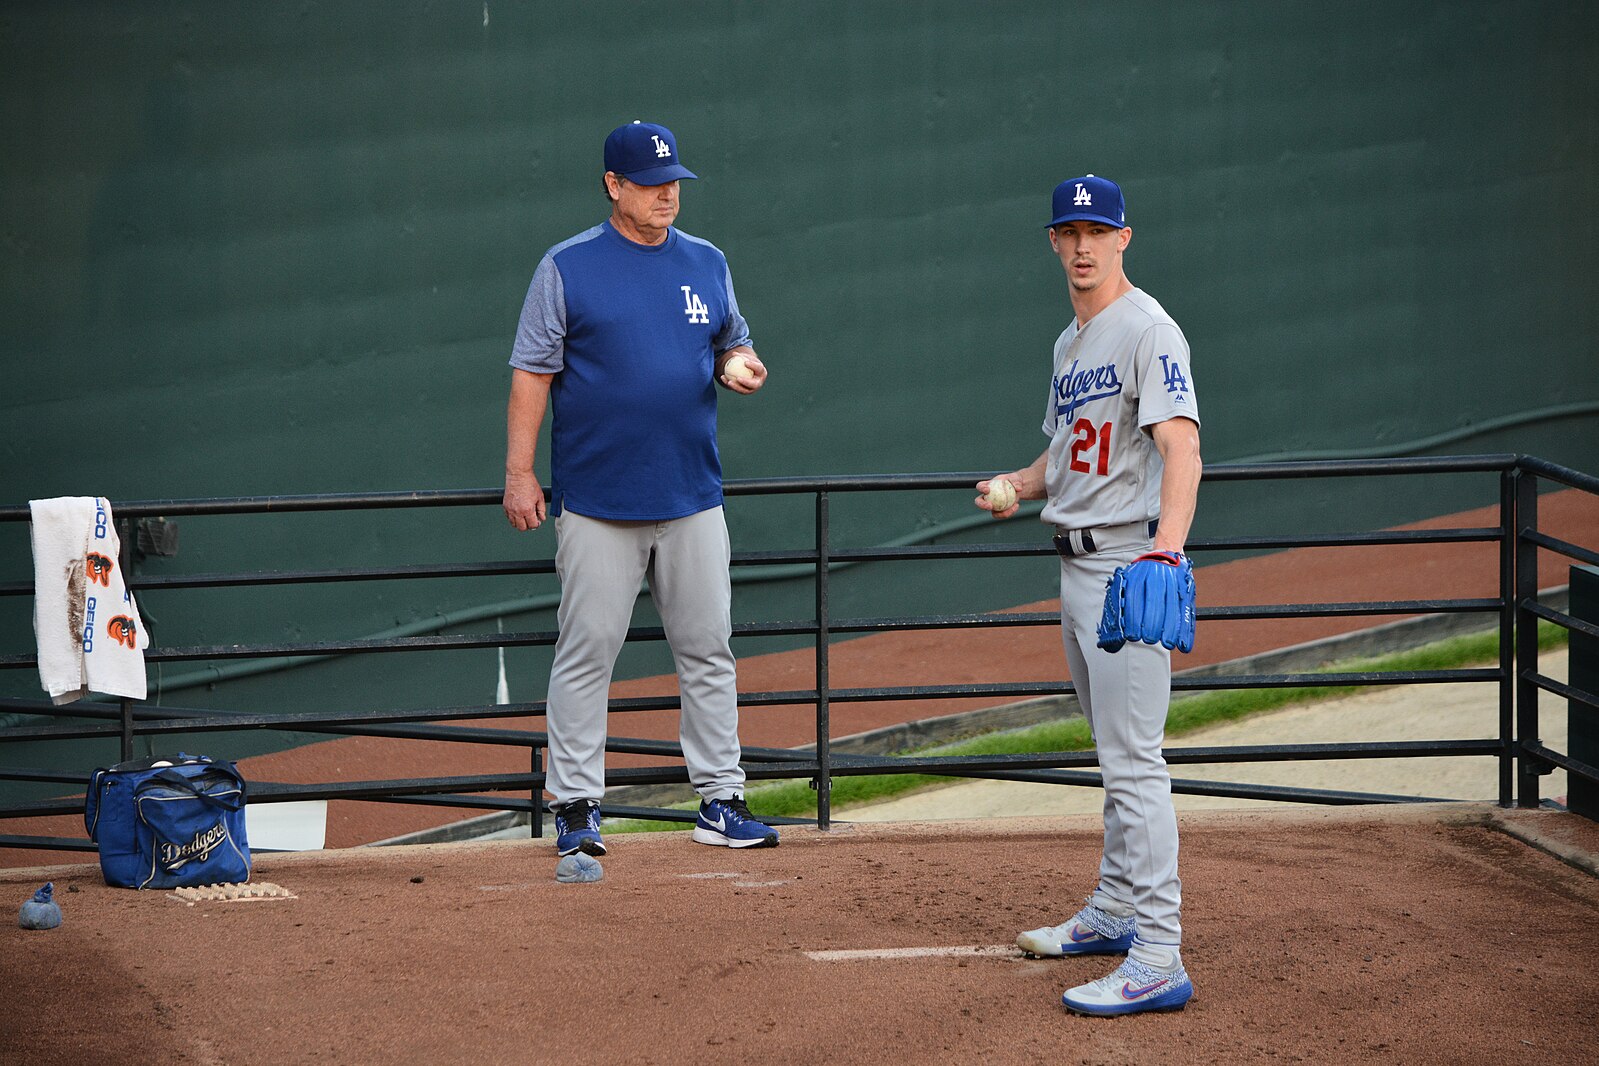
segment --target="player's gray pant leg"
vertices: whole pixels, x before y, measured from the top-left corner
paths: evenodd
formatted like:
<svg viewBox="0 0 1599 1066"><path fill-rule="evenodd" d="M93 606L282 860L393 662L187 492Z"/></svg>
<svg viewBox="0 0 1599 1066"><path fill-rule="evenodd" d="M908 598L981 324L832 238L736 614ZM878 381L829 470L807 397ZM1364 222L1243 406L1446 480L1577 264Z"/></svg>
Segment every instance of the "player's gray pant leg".
<svg viewBox="0 0 1599 1066"><path fill-rule="evenodd" d="M731 630L730 543L723 509L718 507L660 525L649 575L651 590L674 657L681 695L680 738L691 783L704 799L722 799L742 794L745 781L738 732L736 665L730 645Z"/></svg>
<svg viewBox="0 0 1599 1066"><path fill-rule="evenodd" d="M1151 942L1176 945L1181 941L1180 909L1181 895L1177 872L1178 838L1167 767L1161 753L1170 694L1170 652L1161 646L1130 642L1114 655L1097 648L1096 639L1106 581L1116 566L1127 564L1148 545L1062 560L1063 637L1072 674L1082 696L1093 733L1106 792L1104 856L1102 860L1100 891L1135 908L1140 938Z"/></svg>
<svg viewBox="0 0 1599 1066"><path fill-rule="evenodd" d="M1094 894L1096 904L1115 913L1133 906L1132 872L1125 865L1126 856L1118 807L1109 788L1105 788L1102 810L1104 839L1099 883ZM1094 707L1092 679L1080 645L1071 627L1063 615L1063 641L1070 675L1091 734L1095 731ZM1106 897L1116 906L1105 906Z"/></svg>
<svg viewBox="0 0 1599 1066"><path fill-rule="evenodd" d="M549 680L547 727L550 742L546 785L553 797L552 809L577 799L600 800L604 790L604 758L609 688L615 661L623 644L650 555L655 523L599 521L565 510L556 518L557 544L556 562L562 590L558 614L559 634Z"/></svg>

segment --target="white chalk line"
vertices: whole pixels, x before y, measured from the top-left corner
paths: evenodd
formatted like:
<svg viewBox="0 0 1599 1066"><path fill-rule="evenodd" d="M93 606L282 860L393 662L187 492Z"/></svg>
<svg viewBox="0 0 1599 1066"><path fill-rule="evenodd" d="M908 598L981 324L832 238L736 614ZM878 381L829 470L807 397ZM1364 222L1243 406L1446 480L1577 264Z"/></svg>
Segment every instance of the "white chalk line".
<svg viewBox="0 0 1599 1066"><path fill-rule="evenodd" d="M1007 958L1021 961L1025 959L1014 945L968 946L918 947L808 951L804 954L813 961L841 961L941 957Z"/></svg>
<svg viewBox="0 0 1599 1066"><path fill-rule="evenodd" d="M699 873L678 874L677 877L688 879L728 879L744 877L744 874L735 872L705 872Z"/></svg>
<svg viewBox="0 0 1599 1066"><path fill-rule="evenodd" d="M719 879L736 879L745 877L745 874L736 872L701 872L697 873L677 874L679 878L700 880ZM788 883L787 879L765 881L735 880L733 887L746 888L781 886Z"/></svg>

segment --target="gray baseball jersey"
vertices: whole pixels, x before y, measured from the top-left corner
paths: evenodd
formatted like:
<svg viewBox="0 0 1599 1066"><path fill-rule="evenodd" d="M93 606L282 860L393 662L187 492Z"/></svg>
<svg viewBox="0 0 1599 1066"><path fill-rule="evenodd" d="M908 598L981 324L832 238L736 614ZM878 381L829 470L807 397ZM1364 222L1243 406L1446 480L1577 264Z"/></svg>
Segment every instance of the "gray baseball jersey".
<svg viewBox="0 0 1599 1066"><path fill-rule="evenodd" d="M1042 431L1050 437L1046 475L1047 503L1041 515L1043 522L1078 530L1158 518L1163 464L1148 427L1177 416L1200 422L1185 337L1174 321L1152 296L1135 287L1079 328L1076 321L1061 334L1054 347L1054 374Z"/></svg>

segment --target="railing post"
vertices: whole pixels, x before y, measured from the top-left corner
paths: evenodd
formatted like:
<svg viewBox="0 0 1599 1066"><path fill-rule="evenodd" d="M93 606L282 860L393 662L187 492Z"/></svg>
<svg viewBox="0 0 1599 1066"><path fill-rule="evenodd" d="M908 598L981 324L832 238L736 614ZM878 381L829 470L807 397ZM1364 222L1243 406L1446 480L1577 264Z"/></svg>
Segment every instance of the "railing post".
<svg viewBox="0 0 1599 1066"><path fill-rule="evenodd" d="M1573 761L1591 766L1599 765L1599 709L1572 695L1565 699L1567 731L1566 753ZM1574 628L1569 635L1567 683L1576 691L1599 694L1599 639ZM1577 622L1599 624L1599 567L1568 564L1570 597L1567 613ZM1599 823L1599 784L1568 770L1566 807L1572 813Z"/></svg>
<svg viewBox="0 0 1599 1066"><path fill-rule="evenodd" d="M1520 475L1519 467L1514 466L1500 473L1500 522L1501 530L1499 595L1501 600L1499 626L1499 737L1501 753L1498 759L1499 774L1498 805L1507 808L1514 804L1514 772L1516 760L1514 715L1516 687L1515 655L1516 607L1517 491Z"/></svg>
<svg viewBox="0 0 1599 1066"><path fill-rule="evenodd" d="M127 593L131 598L133 585L132 561L134 553L132 539L136 534L128 519L117 519L119 539L119 564ZM127 762L133 758L133 727L132 698L122 697L120 701L120 761ZM147 647L149 642L148 632L143 637Z"/></svg>
<svg viewBox="0 0 1599 1066"><path fill-rule="evenodd" d="M133 758L133 699L123 696L120 700L120 762L127 762Z"/></svg>
<svg viewBox="0 0 1599 1066"><path fill-rule="evenodd" d="M535 779L531 791L532 809L530 813L531 837L542 838L544 825L544 807L542 797L542 782L544 746L535 742L530 750L531 771Z"/></svg>
<svg viewBox="0 0 1599 1066"><path fill-rule="evenodd" d="M817 794L818 828L824 830L830 829L831 772L830 753L829 663L829 556L830 552L829 517L829 494L824 489L816 494L816 574L815 597L816 619L816 748L818 775L814 782Z"/></svg>
<svg viewBox="0 0 1599 1066"><path fill-rule="evenodd" d="M1539 741L1538 687L1524 676L1536 671L1538 664L1537 617L1521 608L1521 604L1536 599L1538 588L1538 549L1535 543L1521 539L1521 529L1537 529L1537 477L1518 468L1515 517L1516 541L1516 653L1515 658L1517 726L1518 806L1535 809L1540 803L1539 771L1526 754L1524 746Z"/></svg>

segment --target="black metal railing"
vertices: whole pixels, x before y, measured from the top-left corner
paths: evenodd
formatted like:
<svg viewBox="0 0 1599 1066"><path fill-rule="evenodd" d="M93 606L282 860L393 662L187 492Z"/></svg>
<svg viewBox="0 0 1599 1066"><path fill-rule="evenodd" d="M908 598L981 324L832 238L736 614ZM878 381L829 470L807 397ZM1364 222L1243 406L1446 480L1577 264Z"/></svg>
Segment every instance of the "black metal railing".
<svg viewBox="0 0 1599 1066"><path fill-rule="evenodd" d="M1496 758L1501 806L1539 804L1538 778L1556 768L1597 781L1596 768L1546 747L1539 739L1537 693L1543 690L1596 707L1599 698L1540 674L1537 663L1537 619L1596 636L1596 627L1537 602L1537 556L1540 549L1599 566L1599 553L1543 533L1537 524L1539 479L1599 496L1599 478L1524 456L1495 455L1402 460L1329 461L1217 466L1206 469L1205 484L1323 478L1497 474L1499 522L1485 527L1217 538L1189 542L1190 553L1474 542L1499 544L1498 596L1200 607L1200 621L1458 613L1497 615L1500 655L1494 667L1435 670L1244 674L1174 678L1174 691L1475 682L1499 686L1499 730L1495 739L1168 748L1170 764L1452 756ZM1071 683L1011 683L833 688L829 653L835 636L892 631L1059 625L1056 613L954 614L877 618L834 618L830 597L832 570L860 562L1053 556L1049 543L835 548L831 503L840 494L966 489L986 473L751 479L726 484L728 497L809 495L814 505L814 542L809 549L737 553L733 566L804 566L814 583L814 618L737 624L734 637L809 637L814 647L814 688L740 693L741 707L815 706L815 749L743 748L749 779L809 779L817 790L817 825L830 826L832 781L843 776L917 772L959 777L1099 785L1093 751L981 756L864 756L833 752L830 713L832 704L960 698L1011 699L1070 694ZM373 708L267 715L143 704L130 700L56 707L44 700L3 699L0 711L88 720L72 724L18 725L0 732L6 742L118 737L123 758L132 757L134 737L256 729L512 746L528 749L527 773L303 784L252 782L252 801L358 799L525 813L541 836L544 732L440 723L543 715L544 701L414 709ZM141 518L500 505L499 489L114 502L131 588L142 591L553 573L553 560L307 569L166 576L137 575L127 566L132 524ZM146 662L215 661L553 645L554 630L151 648ZM1332 804L1414 802L1419 797L1174 779L1174 792ZM686 783L681 764L608 769L607 786ZM0 766L0 781L43 782L81 791L91 773ZM0 807L0 819L81 813L81 796ZM607 751L682 758L679 746L665 741L612 737ZM93 850L93 843L71 838L0 834L0 846ZM621 713L677 708L676 697L613 699L610 710ZM690 821L692 812L606 804L606 814ZM32 669L34 654L0 654L0 669ZM660 627L634 627L630 642L665 640ZM0 522L27 522L27 506L0 507ZM0 583L0 596L32 595L31 582Z"/></svg>

